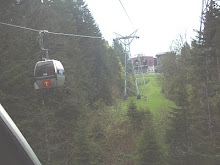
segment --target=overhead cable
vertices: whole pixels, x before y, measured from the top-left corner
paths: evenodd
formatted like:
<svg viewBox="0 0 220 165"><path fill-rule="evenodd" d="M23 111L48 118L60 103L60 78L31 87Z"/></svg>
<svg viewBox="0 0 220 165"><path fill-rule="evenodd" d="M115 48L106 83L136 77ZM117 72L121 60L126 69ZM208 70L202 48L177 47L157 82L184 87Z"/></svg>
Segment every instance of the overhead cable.
<svg viewBox="0 0 220 165"><path fill-rule="evenodd" d="M133 24L124 6L121 1L122 0L119 0L120 3L123 9L127 16L129 20L133 27Z"/></svg>
<svg viewBox="0 0 220 165"><path fill-rule="evenodd" d="M23 27L16 25L6 23L0 22L0 24L9 26L23 29L32 31L39 32L39 30L29 28L25 27Z"/></svg>
<svg viewBox="0 0 220 165"><path fill-rule="evenodd" d="M103 39L103 37L93 36L82 35L74 34L69 34L58 32L52 32L45 30L43 30L45 32L49 34L59 35L68 36L76 37L85 38L99 39ZM37 32L38 32L38 33L42 31L42 30L40 30L29 28L16 25L6 23L0 22L0 24L4 25L18 28L32 31Z"/></svg>

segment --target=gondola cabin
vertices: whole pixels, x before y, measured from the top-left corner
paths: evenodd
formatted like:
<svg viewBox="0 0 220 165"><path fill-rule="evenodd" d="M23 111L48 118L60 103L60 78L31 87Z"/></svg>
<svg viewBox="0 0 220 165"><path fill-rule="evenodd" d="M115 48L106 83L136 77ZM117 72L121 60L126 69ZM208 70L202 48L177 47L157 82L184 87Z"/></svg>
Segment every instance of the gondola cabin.
<svg viewBox="0 0 220 165"><path fill-rule="evenodd" d="M37 89L46 88L59 87L64 85L65 79L64 68L60 61L54 60L46 60L44 61L38 61L35 66L34 73L34 88Z"/></svg>

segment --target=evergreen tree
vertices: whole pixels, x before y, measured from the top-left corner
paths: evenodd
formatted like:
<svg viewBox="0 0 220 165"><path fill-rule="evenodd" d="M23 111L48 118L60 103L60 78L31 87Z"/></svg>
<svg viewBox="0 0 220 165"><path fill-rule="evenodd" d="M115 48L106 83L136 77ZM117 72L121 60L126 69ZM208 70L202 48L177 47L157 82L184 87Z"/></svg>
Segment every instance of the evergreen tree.
<svg viewBox="0 0 220 165"><path fill-rule="evenodd" d="M219 143L219 131L217 121L219 121L219 115L218 111L219 107L219 90L218 62L219 55L216 50L218 49L218 43L216 39L218 35L219 28L219 6L211 0L209 8L205 16L204 25L204 29L200 34L199 40L192 41L192 47L185 45L181 48L180 55L175 57L175 62L171 63L171 59L164 63L163 82L162 80L165 93L171 99L181 108L172 110L170 125L167 131L167 138L170 148L171 164L215 164L219 161L218 158L219 153L218 149ZM171 65L174 65L176 69L172 69Z"/></svg>
<svg viewBox="0 0 220 165"><path fill-rule="evenodd" d="M204 28L200 35L200 40L196 42L195 40L193 43L193 49L191 59L191 64L192 68L189 75L191 79L191 92L190 90L191 100L190 98L192 109L197 109L199 113L202 117L201 119L202 131L204 145L208 145L209 150L204 154L214 160L215 163L219 161L218 157L219 153L218 148L219 144L219 140L218 136L220 131L218 128L220 124L217 124L219 120L219 102L220 104L219 95L219 66L218 61L219 57L218 48L219 44L217 39L219 36L219 28L220 26L219 21L220 9L218 5L214 1L210 1L209 7L205 15L204 24Z"/></svg>
<svg viewBox="0 0 220 165"><path fill-rule="evenodd" d="M120 83L112 83L121 81L121 69L119 61L112 48L106 46L106 41L98 39L89 39L56 35L46 34L44 38L44 47L49 50L49 58L61 61L64 66L66 74L66 79L64 87L51 89L39 90L34 90L33 85L33 72L35 64L45 56L45 52L40 49L38 41L38 32L0 25L0 85L0 101L25 136L43 164L47 165L52 164L71 164L76 161L75 145L80 141L74 141L75 137L80 136L81 134L77 124L82 116L89 115L92 108L88 105L92 105L94 101L99 99L111 105L113 92L113 88L120 89ZM8 1L0 2L0 20L3 22L39 30L46 30L54 32L61 32L71 34L78 34L94 36L102 36L91 14L83 1L60 0L48 1L43 2L34 0L23 0L18 4L14 1ZM90 164L97 164L99 152L88 152ZM85 135L85 141L89 140L88 145L91 151L93 145L89 136ZM44 99L44 105L41 104Z"/></svg>
<svg viewBox="0 0 220 165"><path fill-rule="evenodd" d="M135 100L130 100L128 107L127 114L127 115L129 119L131 124L135 130L139 130L143 127L143 123L142 123L145 116L145 112L140 110L138 110L137 106L134 101Z"/></svg>
<svg viewBox="0 0 220 165"><path fill-rule="evenodd" d="M101 158L100 153L97 146L95 144L89 137L89 133L87 124L84 122L80 122L79 126L79 130L76 136L75 137L76 141L76 145L74 145L75 150L76 154L76 158L74 162L74 164L79 165L97 165L101 164Z"/></svg>
<svg viewBox="0 0 220 165"><path fill-rule="evenodd" d="M137 164L140 165L157 165L161 164L161 155L159 146L157 142L157 139L155 134L155 130L153 125L152 116L149 110L147 110L146 113L146 118L144 124L145 128L144 129L143 134L138 145L138 155Z"/></svg>

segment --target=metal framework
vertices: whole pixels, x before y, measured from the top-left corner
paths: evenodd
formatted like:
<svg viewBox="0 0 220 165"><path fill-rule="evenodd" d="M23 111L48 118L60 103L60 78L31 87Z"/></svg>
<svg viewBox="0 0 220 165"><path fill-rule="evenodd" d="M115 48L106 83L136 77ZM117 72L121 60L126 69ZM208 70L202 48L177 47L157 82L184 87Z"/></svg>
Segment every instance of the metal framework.
<svg viewBox="0 0 220 165"><path fill-rule="evenodd" d="M117 37L115 40L121 41L121 42L124 46L125 61L124 68L125 72L124 85L124 99L127 99L127 89L137 94L137 98L140 98L139 90L135 75L134 68L132 64L131 54L130 49L130 45L134 39L138 39L140 37L136 35L137 30L136 30L128 36L123 36L119 34L115 33ZM127 81L129 76L132 76L136 89L137 90L135 90L130 87L128 87ZM132 68L130 69L127 67L129 67L129 63L131 63ZM130 72L129 74L130 70L132 70L131 74Z"/></svg>
<svg viewBox="0 0 220 165"><path fill-rule="evenodd" d="M202 0L202 9L201 13L200 28L200 34L199 38L201 41L202 34L201 33L204 27L203 28L204 24L203 25L204 21L205 14L208 10L209 7L215 2L216 2L220 1L220 0Z"/></svg>
<svg viewBox="0 0 220 165"><path fill-rule="evenodd" d="M207 11L209 5L212 0L202 0L202 9L201 14L200 27L200 33L201 33L203 26L204 15Z"/></svg>
<svg viewBox="0 0 220 165"><path fill-rule="evenodd" d="M140 84L139 82L141 82L138 80L143 79L142 83L143 82L144 85L145 83L144 75L143 68L143 61L142 60L143 54L139 54L138 53L137 58L138 65L135 64L135 67L137 67L137 73L138 71L137 76L137 83Z"/></svg>

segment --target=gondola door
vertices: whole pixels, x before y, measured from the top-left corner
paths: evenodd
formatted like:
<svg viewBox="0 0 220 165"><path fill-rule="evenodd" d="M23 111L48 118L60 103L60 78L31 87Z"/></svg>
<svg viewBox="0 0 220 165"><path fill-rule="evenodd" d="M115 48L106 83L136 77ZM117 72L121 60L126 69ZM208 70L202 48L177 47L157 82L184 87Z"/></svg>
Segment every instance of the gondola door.
<svg viewBox="0 0 220 165"><path fill-rule="evenodd" d="M56 69L53 60L47 60L45 61L41 61L37 62L36 67L35 65L34 80L35 80L34 85L35 89L48 88L55 87L57 86L57 82Z"/></svg>

